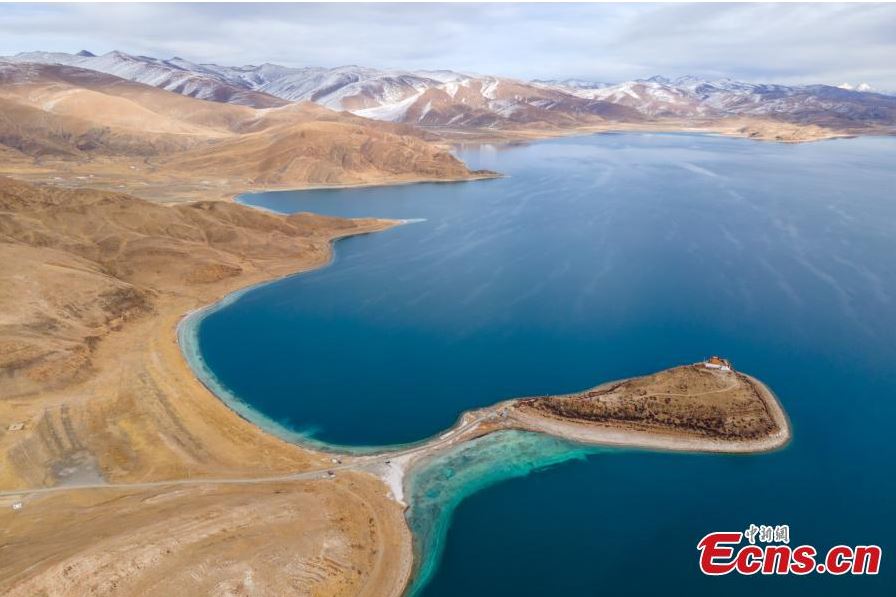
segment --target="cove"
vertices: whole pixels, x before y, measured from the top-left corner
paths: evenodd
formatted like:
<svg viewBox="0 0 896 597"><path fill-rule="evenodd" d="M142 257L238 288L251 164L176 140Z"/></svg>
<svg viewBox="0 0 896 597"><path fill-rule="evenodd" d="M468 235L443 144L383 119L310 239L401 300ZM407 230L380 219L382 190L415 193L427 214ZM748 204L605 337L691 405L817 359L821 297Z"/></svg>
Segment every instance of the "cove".
<svg viewBox="0 0 896 597"><path fill-rule="evenodd" d="M457 152L471 167L499 170L508 178L470 183L256 194L240 198L244 203L276 210L423 220L385 232L338 242L334 263L327 268L256 287L193 320L196 348L190 360L249 410L300 440L361 447L417 442L450 426L461 411L514 396L566 392L719 354L774 388L792 419L795 441L782 452L744 458L606 450L586 456L573 445L510 450L520 437L483 438L474 451L437 458L408 479L411 525L424 551L415 592L430 595L654 594L669 588L699 594L777 592L891 594L895 579L887 560L894 532L891 424L896 414L896 183L896 138L864 138L793 146L693 135L602 135L555 140L514 147L475 147ZM793 541L817 545L879 543L884 549L884 566L878 577L702 577L697 569L696 542L712 530L739 530L750 524L790 524Z"/></svg>

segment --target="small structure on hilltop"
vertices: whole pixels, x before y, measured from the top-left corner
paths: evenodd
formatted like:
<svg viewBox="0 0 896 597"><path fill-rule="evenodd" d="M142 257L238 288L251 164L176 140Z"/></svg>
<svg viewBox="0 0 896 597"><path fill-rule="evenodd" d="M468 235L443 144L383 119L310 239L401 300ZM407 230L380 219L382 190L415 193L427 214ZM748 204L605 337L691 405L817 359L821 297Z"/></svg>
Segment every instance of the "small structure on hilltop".
<svg viewBox="0 0 896 597"><path fill-rule="evenodd" d="M731 371L732 367L730 361L719 356L713 355L703 363L706 368L713 369L717 369L723 371Z"/></svg>

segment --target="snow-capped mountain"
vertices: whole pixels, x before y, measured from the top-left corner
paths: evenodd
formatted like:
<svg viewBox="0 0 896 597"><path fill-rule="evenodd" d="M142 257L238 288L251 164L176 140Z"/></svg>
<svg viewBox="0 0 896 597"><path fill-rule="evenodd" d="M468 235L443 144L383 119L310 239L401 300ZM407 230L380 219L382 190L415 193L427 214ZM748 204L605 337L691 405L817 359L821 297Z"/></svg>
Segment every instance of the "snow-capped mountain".
<svg viewBox="0 0 896 597"><path fill-rule="evenodd" d="M179 58L164 60L143 56L133 56L116 50L98 57L86 50L76 54L41 52L29 52L3 59L13 62L30 62L44 64L58 64L88 69L113 75L200 99L244 105L258 108L273 107L286 104L282 99L258 93L249 87L230 83L202 67Z"/></svg>
<svg viewBox="0 0 896 597"><path fill-rule="evenodd" d="M497 77L473 75L447 70L411 71L383 70L351 65L334 68L309 67L293 68L270 64L255 66L229 67L204 64L195 66L192 70L216 77L228 84L242 86L289 101L310 101L335 110L347 110L361 116L378 120L436 126L463 126L492 127L516 121L553 123L569 119L568 111L581 115L613 112L612 106L605 106L600 102L572 96L564 91L541 88L521 82Z"/></svg>
<svg viewBox="0 0 896 597"><path fill-rule="evenodd" d="M555 126L602 119L641 118L636 111L600 100L578 97L565 91L500 77L472 75L446 70L420 71L393 71L354 66L331 68L310 67L296 68L270 64L235 67L193 63L176 57L166 60L114 51L100 56L85 52L74 54L34 52L19 54L5 60L76 66L102 72L199 98L268 108L284 101L310 101L335 110L346 110L371 119L435 126L470 127L497 127L516 124Z"/></svg>
<svg viewBox="0 0 896 597"><path fill-rule="evenodd" d="M848 121L892 123L896 120L896 97L873 93L868 88L853 89L823 85L793 86L748 83L727 79L705 79L693 76L687 76L671 79L659 76L609 85L597 83L590 85L579 80L574 86L559 82L552 86L577 96L627 106L646 116L654 118L661 117L713 118L729 116L771 116L794 122L823 124Z"/></svg>
<svg viewBox="0 0 896 597"><path fill-rule="evenodd" d="M847 90L853 90L861 92L873 92L874 90L868 83L862 82L856 85L853 85L847 82L844 82L836 86L839 88Z"/></svg>
<svg viewBox="0 0 896 597"><path fill-rule="evenodd" d="M177 57L166 60L114 51L100 56L83 51L77 54L30 52L4 60L69 65L103 72L198 98L265 108L305 100L336 110L346 110L371 119L436 127L477 128L578 126L607 121L638 121L658 119L712 119L736 116L770 117L790 122L845 126L896 123L896 97L871 92L867 85L834 87L825 85L789 86L687 76L672 79L660 76L612 84L578 79L522 81L502 77L467 74L448 70L416 71L384 70L358 66L292 68L269 63L234 67L194 63Z"/></svg>

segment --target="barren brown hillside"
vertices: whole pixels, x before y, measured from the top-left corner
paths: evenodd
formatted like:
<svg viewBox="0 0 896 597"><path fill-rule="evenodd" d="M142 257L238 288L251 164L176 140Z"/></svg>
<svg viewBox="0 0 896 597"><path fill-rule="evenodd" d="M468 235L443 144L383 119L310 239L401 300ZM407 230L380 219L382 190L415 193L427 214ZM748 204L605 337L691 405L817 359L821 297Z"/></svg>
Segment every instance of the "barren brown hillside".
<svg viewBox="0 0 896 597"><path fill-rule="evenodd" d="M0 243L4 257L0 269L3 324L0 385L6 397L25 395L51 384L61 387L73 379L82 379L90 374L92 348L111 330L152 311L158 293L199 285L208 285L240 274L256 261L286 257L303 258L326 251L326 241L335 234L355 231L359 226L376 227L374 222L361 223L306 214L282 218L231 203L205 202L165 207L122 194L82 189L74 190L35 186L0 177Z"/></svg>
<svg viewBox="0 0 896 597"><path fill-rule="evenodd" d="M0 145L6 155L0 173L36 181L52 180L59 184L124 189L150 199L222 198L250 188L292 188L310 185L361 184L423 180L459 180L476 177L446 150L432 145L410 127L370 121L347 113L338 113L310 104L290 104L280 107L260 109L195 99L97 72L67 66L0 63Z"/></svg>
<svg viewBox="0 0 896 597"><path fill-rule="evenodd" d="M345 220L305 214L283 217L222 201L164 206L119 193L38 186L0 177L0 487L3 491L77 484L265 477L327 466L329 458L273 438L237 416L199 383L189 369L175 340L175 325L183 314L250 283L325 264L335 237L383 229L392 223L378 220ZM410 570L410 543L399 505L388 498L385 486L364 473L346 472L336 480L261 480L235 486L201 482L185 487L157 485L0 498L0 593L28 595L76 592L142 594L148 590L200 592L239 591L248 569L257 588L276 595L301 589L311 594L398 595Z"/></svg>

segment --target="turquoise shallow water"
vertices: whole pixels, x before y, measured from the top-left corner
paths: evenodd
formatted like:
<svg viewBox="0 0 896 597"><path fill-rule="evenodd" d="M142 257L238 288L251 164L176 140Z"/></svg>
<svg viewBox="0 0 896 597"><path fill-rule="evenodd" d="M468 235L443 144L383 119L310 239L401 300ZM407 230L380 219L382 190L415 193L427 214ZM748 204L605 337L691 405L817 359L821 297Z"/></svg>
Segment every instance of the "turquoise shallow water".
<svg viewBox="0 0 896 597"><path fill-rule="evenodd" d="M455 509L465 498L505 480L521 477L550 466L600 452L601 448L580 446L545 435L515 431L501 431L454 448L428 462L409 478L407 489L411 505L408 514L408 520L416 541L416 551L419 569L409 590L410 595L422 594L435 572L443 554L445 538Z"/></svg>
<svg viewBox="0 0 896 597"><path fill-rule="evenodd" d="M512 396L569 391L722 353L776 391L792 419L795 437L788 449L769 455L734 457L608 451L583 456L582 449L543 438L497 436L433 462L409 480L410 520L423 555L421 592L428 595L654 594L670 587L696 594L775 592L893 594L894 574L886 562L895 530L892 425L896 412L896 174L896 139L870 138L801 145L780 145L689 135L608 135L557 140L503 149L480 147L459 152L472 165L509 173L506 179L471 183L262 194L241 198L246 203L287 212L304 210L339 215L420 218L424 221L377 234L340 241L332 267L255 288L186 328L195 341L193 361L206 367L206 381L244 403L247 412L304 441L370 446L418 441L451 425L461 411ZM880 543L885 549L883 572L877 577L705 578L697 570L696 542L710 530L740 530L749 524L791 524L793 540L818 545Z"/></svg>

